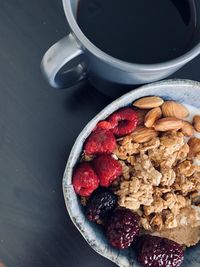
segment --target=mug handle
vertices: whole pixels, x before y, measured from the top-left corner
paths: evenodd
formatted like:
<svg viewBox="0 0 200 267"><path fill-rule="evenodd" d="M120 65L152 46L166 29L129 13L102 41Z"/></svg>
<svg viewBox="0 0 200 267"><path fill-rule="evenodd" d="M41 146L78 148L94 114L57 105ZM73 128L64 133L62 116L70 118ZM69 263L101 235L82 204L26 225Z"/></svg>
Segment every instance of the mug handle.
<svg viewBox="0 0 200 267"><path fill-rule="evenodd" d="M41 68L44 75L51 86L55 88L67 88L77 84L79 82L86 78L86 65L83 58L84 53L80 46L77 42L73 35L70 33L69 35L63 38L51 47L47 51L44 56L41 63Z"/></svg>

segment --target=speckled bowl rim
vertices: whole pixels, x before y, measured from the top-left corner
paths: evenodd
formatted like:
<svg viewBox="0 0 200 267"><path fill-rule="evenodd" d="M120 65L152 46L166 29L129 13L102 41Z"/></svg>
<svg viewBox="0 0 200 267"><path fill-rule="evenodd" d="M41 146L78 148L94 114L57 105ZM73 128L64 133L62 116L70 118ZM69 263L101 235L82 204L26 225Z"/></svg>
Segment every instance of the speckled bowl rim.
<svg viewBox="0 0 200 267"><path fill-rule="evenodd" d="M103 249L102 246L102 242L98 242L101 240L90 240L90 235L94 234L95 229L95 225L90 223L83 218L84 214L80 213L81 209L72 185L71 183L72 179L72 175L73 169L80 155L80 151L82 150L82 146L88 136L94 128L97 122L104 119L116 110L124 106L128 105L123 103L131 103L135 99L139 98L146 95L154 95L154 90L174 86L179 88L179 90L183 89L187 86L189 88L197 89L200 95L200 82L184 79L172 79L170 80L166 80L145 85L131 91L123 95L109 104L100 112L86 125L77 138L73 146L70 154L68 160L64 173L63 180L63 191L66 207L70 217L72 221L81 234L90 246L98 253L104 257L110 260L119 266L123 267L132 266L139 266L136 262L132 262L132 264L127 264L126 258L129 254L126 250L123 256L117 254L121 254L116 250L112 248L108 249L109 248ZM77 210L73 210L74 204ZM166 98L167 96L167 90L166 92ZM83 217L79 220L79 217Z"/></svg>

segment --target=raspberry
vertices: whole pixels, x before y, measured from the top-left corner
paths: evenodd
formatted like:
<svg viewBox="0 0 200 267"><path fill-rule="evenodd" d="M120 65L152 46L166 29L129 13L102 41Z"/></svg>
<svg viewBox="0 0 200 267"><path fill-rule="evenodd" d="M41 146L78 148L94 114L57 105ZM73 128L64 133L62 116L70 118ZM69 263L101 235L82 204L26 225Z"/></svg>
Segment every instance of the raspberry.
<svg viewBox="0 0 200 267"><path fill-rule="evenodd" d="M101 155L94 159L93 163L94 169L98 176L100 181L100 185L104 187L106 187L110 186L113 181L118 177L120 176L122 172L122 168L121 164L110 155Z"/></svg>
<svg viewBox="0 0 200 267"><path fill-rule="evenodd" d="M108 119L108 120L111 124L113 128L112 131L116 136L123 136L129 134L134 131L136 127L138 122L138 118L137 114L133 109L129 108L124 108L112 114Z"/></svg>
<svg viewBox="0 0 200 267"><path fill-rule="evenodd" d="M102 128L96 128L91 134L86 141L84 149L85 149L85 153L90 155L94 154L105 153L112 153L116 147L116 140L113 134L110 130L100 129Z"/></svg>
<svg viewBox="0 0 200 267"><path fill-rule="evenodd" d="M100 219L100 220L103 219L109 215L112 210L116 207L117 203L117 197L112 191L108 190L101 191L97 190L92 195L89 200L89 202L86 209L86 215L88 219L88 220L96 222Z"/></svg>
<svg viewBox="0 0 200 267"><path fill-rule="evenodd" d="M75 192L81 196L90 196L93 191L97 188L99 184L99 180L93 169L89 163L81 163L78 168L74 171L73 178L73 184Z"/></svg>
<svg viewBox="0 0 200 267"><path fill-rule="evenodd" d="M181 245L180 245L173 241L168 239L149 235L144 235L139 238L137 246L138 260L139 262L145 266L158 267L176 267L180 266L183 261L184 257L184 253L182 248Z"/></svg>
<svg viewBox="0 0 200 267"><path fill-rule="evenodd" d="M100 121L97 125L97 127L102 129L109 130L113 127L112 126L110 122L106 121Z"/></svg>
<svg viewBox="0 0 200 267"><path fill-rule="evenodd" d="M114 212L111 216L107 224L106 225L106 234L109 241L112 246L121 249L127 248L133 243L134 239L138 236L139 232L139 219L137 214L127 209L119 209Z"/></svg>

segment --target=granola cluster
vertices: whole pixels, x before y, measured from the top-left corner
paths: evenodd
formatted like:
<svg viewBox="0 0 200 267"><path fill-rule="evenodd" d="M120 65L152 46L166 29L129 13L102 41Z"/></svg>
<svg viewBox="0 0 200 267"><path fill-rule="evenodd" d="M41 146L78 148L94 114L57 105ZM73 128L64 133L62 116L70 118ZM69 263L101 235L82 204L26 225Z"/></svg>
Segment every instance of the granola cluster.
<svg viewBox="0 0 200 267"><path fill-rule="evenodd" d="M196 226L200 225L200 207L198 206L200 187L200 167L195 163L194 159L189 156L190 149L182 132L176 131L159 132L159 135L151 134L145 137L141 142L137 142L135 133L119 139L117 143L117 148L114 152L114 157L118 159L122 163L123 174L119 181L115 185L114 189L115 193L118 197L118 202L121 207L125 207L139 213L141 225L144 229L152 232L175 228L181 225L185 225Z"/></svg>

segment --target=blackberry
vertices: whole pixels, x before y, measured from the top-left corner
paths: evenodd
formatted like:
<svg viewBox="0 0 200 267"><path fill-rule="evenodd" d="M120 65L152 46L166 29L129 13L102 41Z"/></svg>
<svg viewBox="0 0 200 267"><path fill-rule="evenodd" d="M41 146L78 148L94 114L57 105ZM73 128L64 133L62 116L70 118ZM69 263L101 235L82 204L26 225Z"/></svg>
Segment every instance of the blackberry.
<svg viewBox="0 0 200 267"><path fill-rule="evenodd" d="M161 238L156 236L147 235L143 235L138 239L137 248L138 260L143 266L160 267L176 267L180 266L183 261L184 257L184 253L182 248L181 245L180 245L173 241L165 238Z"/></svg>
<svg viewBox="0 0 200 267"><path fill-rule="evenodd" d="M132 212L128 209L122 208L124 209L119 209L114 212L113 213L109 219L106 225L106 234L109 242L112 246L117 248L120 249L128 248L132 243L139 233L139 219L137 214Z"/></svg>
<svg viewBox="0 0 200 267"><path fill-rule="evenodd" d="M90 198L88 204L86 208L86 215L88 219L88 220L96 222L99 220L101 220L108 216L111 211L116 207L117 203L117 197L112 191L108 190L100 190L102 189L95 191L91 197Z"/></svg>

